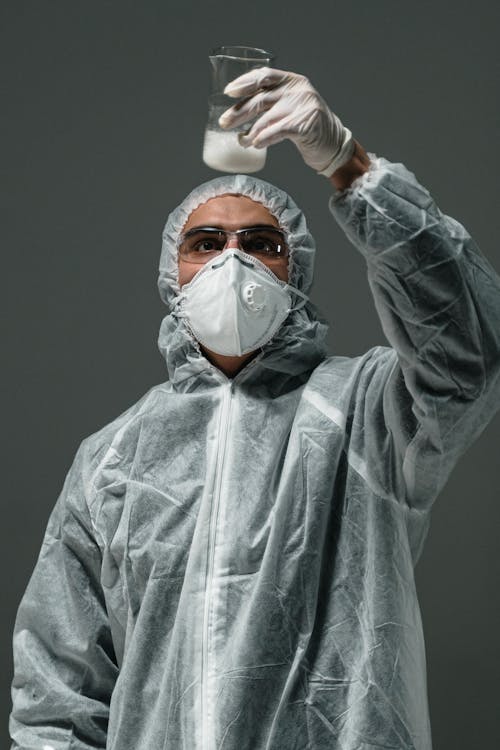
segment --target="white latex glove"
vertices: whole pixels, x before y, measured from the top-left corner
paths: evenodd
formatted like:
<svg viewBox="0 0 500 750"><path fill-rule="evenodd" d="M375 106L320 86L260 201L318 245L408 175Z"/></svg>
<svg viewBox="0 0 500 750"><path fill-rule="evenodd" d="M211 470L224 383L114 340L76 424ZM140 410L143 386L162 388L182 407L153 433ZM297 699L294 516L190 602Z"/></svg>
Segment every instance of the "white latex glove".
<svg viewBox="0 0 500 750"><path fill-rule="evenodd" d="M219 125L223 128L230 128L240 125L262 113L247 133L238 135L241 145L262 148L289 138L296 146L305 162L318 173L328 177L351 158L355 147L352 134L331 110L306 77L292 72L265 67L261 67L250 71L231 81L224 90L225 94L234 97L248 97L224 112L219 119Z"/></svg>

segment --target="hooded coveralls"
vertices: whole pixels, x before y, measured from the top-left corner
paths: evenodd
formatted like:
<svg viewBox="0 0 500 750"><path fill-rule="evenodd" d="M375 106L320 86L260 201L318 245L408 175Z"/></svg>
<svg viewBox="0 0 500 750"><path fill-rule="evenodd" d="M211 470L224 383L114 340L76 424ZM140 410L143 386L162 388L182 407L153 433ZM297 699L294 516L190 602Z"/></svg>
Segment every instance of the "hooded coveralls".
<svg viewBox="0 0 500 750"><path fill-rule="evenodd" d="M328 356L324 346L326 326L311 304L290 314L276 336L231 380L203 357L184 320L171 312L162 321L158 343L168 365L169 380L151 388L129 409L81 442L49 520L38 560L19 607L14 632L15 669L10 730L14 747L26 750L344 750L431 750L422 624L413 574L428 530L430 510L457 459L488 424L500 401L500 279L460 223L441 213L429 193L404 166L371 154L371 168L347 190L330 195L329 209L350 240L365 255L370 286L389 346L375 346L359 357ZM306 293L312 282L314 244L301 211L286 193L251 175L219 176L195 189L169 217L164 232L158 284L162 298L170 305L178 292L176 243L190 211L210 197L235 191L263 203L290 235L290 282Z"/></svg>

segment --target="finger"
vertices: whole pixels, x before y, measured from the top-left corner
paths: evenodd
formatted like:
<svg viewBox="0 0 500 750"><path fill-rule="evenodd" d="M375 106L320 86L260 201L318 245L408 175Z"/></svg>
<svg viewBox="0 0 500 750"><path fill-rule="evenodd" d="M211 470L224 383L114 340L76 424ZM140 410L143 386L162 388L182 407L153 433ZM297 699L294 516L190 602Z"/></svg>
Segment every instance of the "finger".
<svg viewBox="0 0 500 750"><path fill-rule="evenodd" d="M255 148L265 148L288 138L292 140L297 134L296 128L291 117L282 116L278 113L272 117L268 115L262 124L263 116L255 124L256 128L251 128L249 132L245 135L241 135L239 140L242 146L252 146Z"/></svg>
<svg viewBox="0 0 500 750"><path fill-rule="evenodd" d="M274 128L273 133L277 133L279 129L289 130L289 112L282 107L277 103L272 107L255 122L247 133L240 137L240 143L247 146L251 145L255 146L260 140L261 136L271 125Z"/></svg>
<svg viewBox="0 0 500 750"><path fill-rule="evenodd" d="M290 72L267 67L260 67L247 72L236 78L226 85L223 93L232 97L250 96L257 92L260 88L272 87L277 85L290 77Z"/></svg>
<svg viewBox="0 0 500 750"><path fill-rule="evenodd" d="M285 127L282 120L276 122L271 124L266 128L260 132L258 136L253 141L252 145L256 148L265 148L288 138L292 140L295 135L296 137L296 132L292 129Z"/></svg>
<svg viewBox="0 0 500 750"><path fill-rule="evenodd" d="M223 128L237 127L252 119L256 116L272 107L280 97L279 90L274 89L271 91L263 91L235 105L224 112L219 119L219 125Z"/></svg>

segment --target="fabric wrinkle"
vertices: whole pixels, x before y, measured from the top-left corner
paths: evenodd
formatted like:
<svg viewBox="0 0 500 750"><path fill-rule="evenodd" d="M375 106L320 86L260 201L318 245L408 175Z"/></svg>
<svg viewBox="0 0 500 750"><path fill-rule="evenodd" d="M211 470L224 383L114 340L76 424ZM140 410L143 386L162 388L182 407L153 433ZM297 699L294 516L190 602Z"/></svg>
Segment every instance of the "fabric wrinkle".
<svg viewBox="0 0 500 750"><path fill-rule="evenodd" d="M38 558L17 613L14 631L13 707L9 722L13 750L28 748L134 750L365 750L372 749L432 750L423 628L413 571L426 541L433 505L460 456L481 433L500 406L500 279L463 226L440 212L429 193L404 165L370 153L370 169L345 190L333 192L327 203L330 214L365 259L370 288L387 342L353 358L329 354L326 343L328 324L311 300L289 313L274 335L232 379L208 360L181 313L178 262L179 235L193 209L210 199L225 194L245 195L266 206L290 239L289 284L310 297L316 247L303 213L288 193L252 175L225 175L196 186L168 216L162 234L157 289L168 310L159 327L158 348L165 361L168 379L150 388L136 403L81 441L50 516Z"/></svg>

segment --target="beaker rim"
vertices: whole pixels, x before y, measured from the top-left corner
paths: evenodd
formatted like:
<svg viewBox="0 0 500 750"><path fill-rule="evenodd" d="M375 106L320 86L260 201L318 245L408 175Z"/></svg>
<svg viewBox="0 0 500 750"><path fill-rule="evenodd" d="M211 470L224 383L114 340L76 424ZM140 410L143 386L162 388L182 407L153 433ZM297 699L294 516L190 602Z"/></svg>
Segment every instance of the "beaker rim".
<svg viewBox="0 0 500 750"><path fill-rule="evenodd" d="M227 57L237 59L243 59L247 61L258 61L265 59L274 60L275 56L271 53L263 49L245 45L223 45L213 48L210 52L210 56Z"/></svg>

